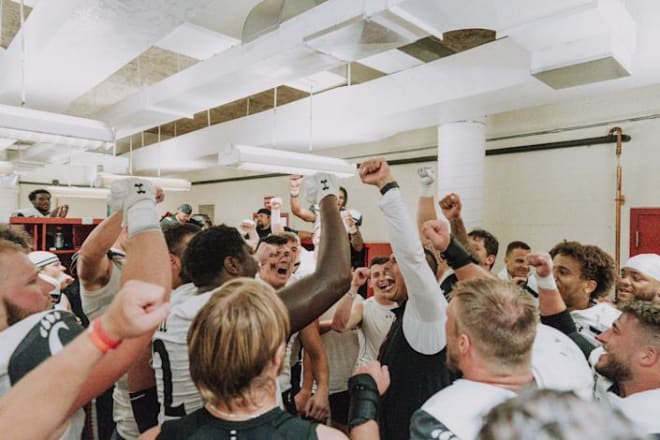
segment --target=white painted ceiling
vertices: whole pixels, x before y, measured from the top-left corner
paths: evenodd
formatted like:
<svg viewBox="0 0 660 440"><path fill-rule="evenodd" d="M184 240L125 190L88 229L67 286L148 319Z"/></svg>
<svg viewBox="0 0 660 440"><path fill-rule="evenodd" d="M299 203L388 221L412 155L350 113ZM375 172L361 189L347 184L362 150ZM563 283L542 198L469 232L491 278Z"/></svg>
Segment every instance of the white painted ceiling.
<svg viewBox="0 0 660 440"><path fill-rule="evenodd" d="M215 166L218 152L229 142L303 151L313 145L314 151L379 140L403 131L436 125L443 122L474 118L581 97L593 96L660 83L660 57L656 48L660 35L660 0L363 0L328 0L281 24L278 28L246 44L239 43L243 22L259 0L60 0L34 2L25 22L0 54L0 104L19 106L23 91L27 108L90 118L104 124L118 139L286 84L338 84L337 72L346 64L337 53L368 54L356 61L382 72L384 76L359 84L341 86L322 91L326 86L316 85L314 96L279 107L276 112L266 111L221 123L140 148L133 153L134 173L180 173ZM405 44L371 41L361 28L379 26L395 33L404 41L431 35L441 38L444 31L480 27L497 31L497 41L426 63L388 46ZM536 79L530 72L540 67L587 60L609 50L630 70L630 76L557 90ZM0 159L48 164L62 166L62 146L52 151L45 145L0 147ZM53 174L38 169L21 177L26 181ZM217 178L237 173L217 168ZM6 10L3 25L15 21ZM99 155L112 154L112 150L97 149ZM363 42L349 40L357 34Z"/></svg>

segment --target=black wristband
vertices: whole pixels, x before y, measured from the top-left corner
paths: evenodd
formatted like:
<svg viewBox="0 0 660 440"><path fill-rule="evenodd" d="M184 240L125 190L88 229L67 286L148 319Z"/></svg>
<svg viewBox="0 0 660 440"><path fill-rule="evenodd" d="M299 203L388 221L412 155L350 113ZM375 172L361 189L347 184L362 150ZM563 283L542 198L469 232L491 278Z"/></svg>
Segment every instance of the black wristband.
<svg viewBox="0 0 660 440"><path fill-rule="evenodd" d="M390 190L394 188L398 188L400 187L399 184L395 181L391 181L383 186L380 190L381 194L384 195Z"/></svg>
<svg viewBox="0 0 660 440"><path fill-rule="evenodd" d="M368 374L361 374L350 377L348 383L350 398L348 420L349 430L371 420L377 421L378 408L380 397L375 380Z"/></svg>
<svg viewBox="0 0 660 440"><path fill-rule="evenodd" d="M140 433L143 433L153 427L158 425L158 416L160 409L160 405L158 401L156 386L129 394L133 414Z"/></svg>
<svg viewBox="0 0 660 440"><path fill-rule="evenodd" d="M472 263L476 263L472 257L459 242L452 237L449 244L447 248L441 255L447 262L447 263L452 269L456 270L467 265Z"/></svg>

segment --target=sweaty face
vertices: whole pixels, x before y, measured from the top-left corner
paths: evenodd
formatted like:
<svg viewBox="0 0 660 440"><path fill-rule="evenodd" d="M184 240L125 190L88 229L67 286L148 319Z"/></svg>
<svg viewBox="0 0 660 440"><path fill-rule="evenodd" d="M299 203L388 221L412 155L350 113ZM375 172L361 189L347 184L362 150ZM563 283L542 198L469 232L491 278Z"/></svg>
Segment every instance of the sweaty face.
<svg viewBox="0 0 660 440"><path fill-rule="evenodd" d="M643 274L635 269L624 267L621 271L621 275L616 285L616 301L625 301L633 299L645 300L648 301L660 295L660 282L649 276Z"/></svg>
<svg viewBox="0 0 660 440"><path fill-rule="evenodd" d="M396 293L396 284L391 272L389 274L385 269L386 265L378 264L373 264L370 268L370 278L369 280L370 286L373 290L376 298L393 301Z"/></svg>
<svg viewBox="0 0 660 440"><path fill-rule="evenodd" d="M31 201L34 207L40 211L45 212L51 211L50 210L51 196L45 193L39 193L33 201Z"/></svg>
<svg viewBox="0 0 660 440"><path fill-rule="evenodd" d="M487 251L485 247L484 239L477 237L472 237L468 237L472 248L480 261L482 266L488 270L490 270L496 256L489 256Z"/></svg>
<svg viewBox="0 0 660 440"><path fill-rule="evenodd" d="M263 213L260 213L256 215L256 222L259 229L267 229L270 225L270 220L271 222L270 216L267 215Z"/></svg>
<svg viewBox="0 0 660 440"><path fill-rule="evenodd" d="M259 246L258 252L259 266L259 275L261 279L276 289L283 287L291 276L293 265L293 261L291 257L291 253L287 245L275 245L263 243Z"/></svg>
<svg viewBox="0 0 660 440"><path fill-rule="evenodd" d="M38 283L38 269L28 258L25 254L14 252L0 256L0 266L11 270L4 269L0 281L0 297L2 298L7 316L7 325L11 325L33 314L47 310L52 302L48 292L43 292ZM2 329L5 323L0 323Z"/></svg>
<svg viewBox="0 0 660 440"><path fill-rule="evenodd" d="M596 371L604 376L614 382L620 382L630 379L632 375L632 361L637 350L641 349L636 337L638 329L638 323L636 318L625 313L616 320L611 328L597 336L597 340L602 343L604 352L599 359L595 367Z"/></svg>
<svg viewBox="0 0 660 440"><path fill-rule="evenodd" d="M574 258L566 255L558 254L553 259L553 272L557 287L569 311L576 310L580 310L588 307L590 293L594 289L591 289L587 280L582 279L581 264Z"/></svg>
<svg viewBox="0 0 660 440"><path fill-rule="evenodd" d="M509 255L505 257L505 263L507 271L511 277L527 277L529 273L529 266L526 261L526 256L532 251L520 248L512 250Z"/></svg>

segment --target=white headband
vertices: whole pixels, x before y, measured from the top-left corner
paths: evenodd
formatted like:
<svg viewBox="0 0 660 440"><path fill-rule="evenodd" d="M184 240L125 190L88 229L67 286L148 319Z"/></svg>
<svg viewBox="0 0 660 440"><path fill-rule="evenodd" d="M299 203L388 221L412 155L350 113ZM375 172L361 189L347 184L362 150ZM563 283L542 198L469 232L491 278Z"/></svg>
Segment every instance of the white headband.
<svg viewBox="0 0 660 440"><path fill-rule="evenodd" d="M623 266L629 268L636 270L641 273L654 279L660 281L660 255L654 254L640 254L630 258Z"/></svg>

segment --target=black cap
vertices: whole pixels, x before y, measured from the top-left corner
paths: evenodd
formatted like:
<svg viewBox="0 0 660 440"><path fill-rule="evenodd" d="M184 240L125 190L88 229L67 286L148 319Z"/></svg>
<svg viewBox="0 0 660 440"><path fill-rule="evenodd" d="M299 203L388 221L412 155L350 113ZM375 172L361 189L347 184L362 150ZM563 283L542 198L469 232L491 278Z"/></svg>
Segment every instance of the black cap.
<svg viewBox="0 0 660 440"><path fill-rule="evenodd" d="M270 216L271 216L271 211L269 209L265 208L262 208L257 211L257 214L264 214Z"/></svg>
<svg viewBox="0 0 660 440"><path fill-rule="evenodd" d="M179 206L178 211L189 215L192 214L192 209L191 205L187 204L188 203L184 203Z"/></svg>

